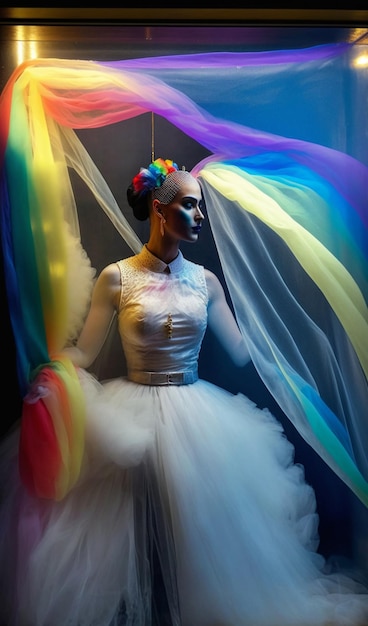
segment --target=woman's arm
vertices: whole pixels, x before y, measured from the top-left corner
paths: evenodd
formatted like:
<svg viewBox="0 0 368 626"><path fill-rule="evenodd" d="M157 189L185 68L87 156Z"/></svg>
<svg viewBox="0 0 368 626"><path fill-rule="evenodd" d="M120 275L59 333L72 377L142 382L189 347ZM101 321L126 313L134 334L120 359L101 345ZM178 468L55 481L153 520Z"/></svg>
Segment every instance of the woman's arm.
<svg viewBox="0 0 368 626"><path fill-rule="evenodd" d="M65 348L62 353L69 357L75 366L85 368L91 365L100 352L106 338L114 313L117 309L119 304L121 285L119 267L115 264L110 264L102 271L97 280L93 291L90 309L78 340L76 346Z"/></svg>
<svg viewBox="0 0 368 626"><path fill-rule="evenodd" d="M247 346L225 297L223 288L218 278L211 272L205 269L205 275L209 297L208 312L208 325L214 333L235 364L239 366L244 366L251 360Z"/></svg>

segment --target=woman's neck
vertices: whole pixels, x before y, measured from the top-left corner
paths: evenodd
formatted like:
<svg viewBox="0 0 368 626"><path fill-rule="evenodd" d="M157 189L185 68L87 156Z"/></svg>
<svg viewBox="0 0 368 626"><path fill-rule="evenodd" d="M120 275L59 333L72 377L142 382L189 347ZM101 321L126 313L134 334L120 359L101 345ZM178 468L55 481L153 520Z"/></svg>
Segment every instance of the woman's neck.
<svg viewBox="0 0 368 626"><path fill-rule="evenodd" d="M155 256L164 262L168 264L174 260L177 256L179 251L179 242L168 242L163 237L159 239L154 239L150 238L146 246L149 251Z"/></svg>

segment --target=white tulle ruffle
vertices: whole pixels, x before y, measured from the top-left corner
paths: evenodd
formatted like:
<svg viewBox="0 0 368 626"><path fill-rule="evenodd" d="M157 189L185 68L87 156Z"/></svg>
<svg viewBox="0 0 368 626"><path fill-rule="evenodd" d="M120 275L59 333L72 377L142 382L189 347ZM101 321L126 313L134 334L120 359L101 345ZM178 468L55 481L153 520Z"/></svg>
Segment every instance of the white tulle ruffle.
<svg viewBox="0 0 368 626"><path fill-rule="evenodd" d="M174 626L287 626L366 625L368 599L360 585L342 574L325 575L323 558L316 552L318 538L314 491L305 483L303 469L293 463L293 447L284 436L280 425L268 411L262 411L242 395L235 396L202 380L186 386L150 387L119 379L102 385L89 375L81 371L81 381L87 397L87 454L79 483L61 503L32 501L19 486L16 508L21 526L15 529L13 516L9 533L23 537L23 552L18 554L18 561L11 563L11 542L7 544L8 566L13 569L12 588L17 590L18 626L91 626L150 625L155 606L151 603L153 554L159 561L168 609Z"/></svg>

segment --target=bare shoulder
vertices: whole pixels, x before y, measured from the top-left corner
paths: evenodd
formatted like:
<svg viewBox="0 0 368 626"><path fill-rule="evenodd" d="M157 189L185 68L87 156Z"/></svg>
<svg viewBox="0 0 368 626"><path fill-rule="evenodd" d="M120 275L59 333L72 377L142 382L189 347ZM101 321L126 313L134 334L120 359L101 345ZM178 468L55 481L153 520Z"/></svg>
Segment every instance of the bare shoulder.
<svg viewBox="0 0 368 626"><path fill-rule="evenodd" d="M116 286L120 286L120 271L117 263L112 263L103 268L101 272L98 280L108 286L112 287Z"/></svg>
<svg viewBox="0 0 368 626"><path fill-rule="evenodd" d="M110 303L110 305L116 307L119 301L121 288L120 271L118 265L115 263L111 263L104 268L100 273L95 286L93 298L95 303L101 305Z"/></svg>
<svg viewBox="0 0 368 626"><path fill-rule="evenodd" d="M223 289L219 279L213 272L205 268L204 270L205 278L207 286L208 294L210 302L218 298L222 297L223 293Z"/></svg>

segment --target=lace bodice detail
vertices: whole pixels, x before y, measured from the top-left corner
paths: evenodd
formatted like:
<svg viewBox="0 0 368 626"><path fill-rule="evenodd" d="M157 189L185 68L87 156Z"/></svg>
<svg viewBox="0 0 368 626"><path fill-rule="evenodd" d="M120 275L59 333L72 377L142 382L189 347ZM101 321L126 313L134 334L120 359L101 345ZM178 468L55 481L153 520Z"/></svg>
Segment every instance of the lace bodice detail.
<svg viewBox="0 0 368 626"><path fill-rule="evenodd" d="M118 262L121 276L121 295L118 316L119 331L128 367L128 374L137 371L162 372L180 372L188 370L196 370L200 348L207 325L207 310L208 296L203 267L186 260L181 254L168 266L154 256L144 247L139 254Z"/></svg>

